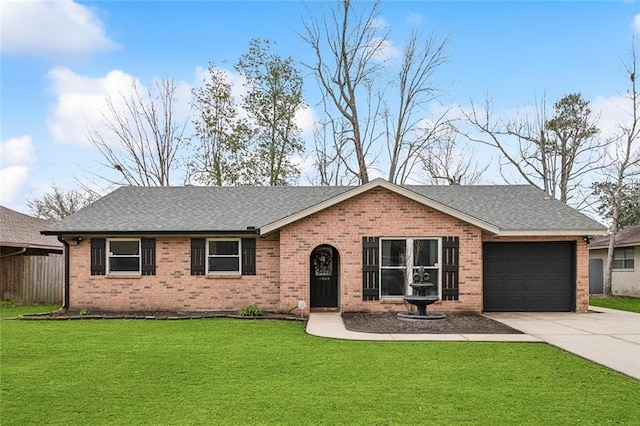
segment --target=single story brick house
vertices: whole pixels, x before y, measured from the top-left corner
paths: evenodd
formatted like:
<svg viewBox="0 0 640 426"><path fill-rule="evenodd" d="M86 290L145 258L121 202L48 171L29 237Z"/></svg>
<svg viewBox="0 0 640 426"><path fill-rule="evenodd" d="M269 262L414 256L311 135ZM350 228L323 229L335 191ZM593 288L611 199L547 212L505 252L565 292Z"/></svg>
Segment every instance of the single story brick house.
<svg viewBox="0 0 640 426"><path fill-rule="evenodd" d="M426 274L440 300L430 307L430 311L583 311L588 309L588 237L605 234L604 226L531 186L401 186L377 179L361 186L331 187L122 187L42 232L46 235L55 235L67 245L65 307L72 309L129 310L235 310L255 302L264 310L294 309L302 299L309 309L331 308L342 311L407 311L403 296L411 293L410 280L419 269Z"/></svg>
<svg viewBox="0 0 640 426"><path fill-rule="evenodd" d="M612 269L611 291L613 295L619 296L640 297L640 223L620 230L616 233ZM604 268L608 252L609 237L605 236L592 241L589 247L590 269L591 293L598 294L603 294Z"/></svg>

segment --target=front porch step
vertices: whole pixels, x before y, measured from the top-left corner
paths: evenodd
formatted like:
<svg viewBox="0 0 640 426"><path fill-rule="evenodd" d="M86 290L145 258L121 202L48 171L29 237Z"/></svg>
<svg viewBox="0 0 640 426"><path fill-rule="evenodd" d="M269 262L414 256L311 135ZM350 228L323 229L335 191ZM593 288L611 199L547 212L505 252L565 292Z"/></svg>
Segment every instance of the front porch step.
<svg viewBox="0 0 640 426"><path fill-rule="evenodd" d="M316 307L310 309L310 312L340 312L340 308L336 307Z"/></svg>

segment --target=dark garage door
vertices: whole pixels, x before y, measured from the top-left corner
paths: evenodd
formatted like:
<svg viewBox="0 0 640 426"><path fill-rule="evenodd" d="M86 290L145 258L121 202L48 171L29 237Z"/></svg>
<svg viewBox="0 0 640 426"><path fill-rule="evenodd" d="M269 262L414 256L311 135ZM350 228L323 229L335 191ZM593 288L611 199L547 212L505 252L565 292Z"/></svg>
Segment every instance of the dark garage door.
<svg viewBox="0 0 640 426"><path fill-rule="evenodd" d="M554 242L552 243L484 243L483 248L483 276L484 282L483 295L484 311L570 311L574 309L574 269L574 242Z"/></svg>

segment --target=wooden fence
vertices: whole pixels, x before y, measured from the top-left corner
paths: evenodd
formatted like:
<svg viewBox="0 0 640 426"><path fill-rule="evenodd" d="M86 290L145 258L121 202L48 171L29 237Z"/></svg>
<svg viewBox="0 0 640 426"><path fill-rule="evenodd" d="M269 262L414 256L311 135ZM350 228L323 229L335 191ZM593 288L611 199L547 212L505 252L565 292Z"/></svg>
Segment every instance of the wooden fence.
<svg viewBox="0 0 640 426"><path fill-rule="evenodd" d="M63 254L50 254L46 256L30 256L18 255L0 259L0 297L4 300L16 300L24 304L62 304L63 292Z"/></svg>

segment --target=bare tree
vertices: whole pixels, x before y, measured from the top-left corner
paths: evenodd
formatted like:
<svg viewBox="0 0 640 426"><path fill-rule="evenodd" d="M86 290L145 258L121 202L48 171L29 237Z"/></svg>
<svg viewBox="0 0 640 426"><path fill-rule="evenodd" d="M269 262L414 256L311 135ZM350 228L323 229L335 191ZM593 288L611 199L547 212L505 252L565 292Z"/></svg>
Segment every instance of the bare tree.
<svg viewBox="0 0 640 426"><path fill-rule="evenodd" d="M186 123L177 123L176 110L176 85L172 79L157 80L145 93L141 89L133 78L129 95L121 92L115 99L109 96L106 100L106 110L101 112L104 129L90 123L87 133L88 140L101 152L104 161L103 165L118 172L122 180L115 180L101 176L111 184L126 184L140 186L168 186L171 182L170 175L177 165L177 156L182 146Z"/></svg>
<svg viewBox="0 0 640 426"><path fill-rule="evenodd" d="M605 169L606 177L604 181L598 183L594 186L601 199L601 213L605 213L611 221L604 280L604 291L605 295L611 296L612 269L615 245L615 237L620 227L625 209L629 202L637 204L640 185L640 148L638 144L640 133L640 99L636 85L637 73L637 53L634 40L633 42L628 63L624 64L624 72L629 79L629 88L625 97L630 105L630 111L628 119L618 124L619 134L607 153L611 158L610 165ZM631 195L636 201L628 200Z"/></svg>
<svg viewBox="0 0 640 426"><path fill-rule="evenodd" d="M429 139L432 141L427 145L421 155L422 165L427 174L431 184L439 185L443 184L456 185L473 185L478 183L483 173L488 169L490 164L481 166L478 161L473 161L476 156L475 150L468 146L460 147L456 138L458 133L451 126L445 128Z"/></svg>
<svg viewBox="0 0 640 426"><path fill-rule="evenodd" d="M314 168L317 174L311 183L325 186L329 185L338 186L358 183L357 163L353 165L353 147L345 137L346 133L345 129L348 125L343 117L334 117L330 114L330 110L327 106L327 98L321 100L324 110L324 116L316 123L313 136L314 140Z"/></svg>
<svg viewBox="0 0 640 426"><path fill-rule="evenodd" d="M446 117L448 109L435 120L426 132L421 122L428 104L436 99L439 91L432 81L433 76L436 70L447 61L444 50L448 43L448 38L441 42L437 41L434 33L425 38L417 31L413 31L409 40L405 47L397 81L398 96L397 109L392 113L390 107L385 103L384 115L385 123L387 148L390 162L388 180L395 183L405 183L414 167L424 155L423 151L432 142L432 138L438 131L440 126L448 126L448 121Z"/></svg>
<svg viewBox="0 0 640 426"><path fill-rule="evenodd" d="M315 55L315 63L306 65L313 71L328 102L345 121L346 126L340 129L343 133L335 135L338 140L346 139L353 147L357 163L356 174L360 183L368 183L369 177L366 155L375 133L375 116L365 114L366 108L372 108L377 111L375 104L364 102L370 95L380 68L380 62L377 58L385 45L388 34L381 34L376 25L380 10L380 2L376 1L369 10L360 15L349 0L341 0L325 15L319 16L310 11L307 18L303 19L304 30L303 39L312 49Z"/></svg>
<svg viewBox="0 0 640 426"><path fill-rule="evenodd" d="M491 114L489 101L486 102L484 111L480 111L473 105L470 113L465 113L466 118L480 135L470 132L464 133L469 140L490 146L498 150L504 162L500 164L502 176L509 182L502 167L507 166L515 169L518 175L528 183L541 189L551 196L580 209L585 207L588 200L587 190L583 185L584 177L602 168L601 156L607 142L598 138L599 130L595 125L588 101L584 100L579 93L567 95L554 104L554 115L549 117L544 100L536 106L535 117L526 116L503 122L494 120Z"/></svg>
<svg viewBox="0 0 640 426"><path fill-rule="evenodd" d="M27 201L27 206L34 216L44 219L58 221L76 212L97 199L97 194L93 192L80 192L75 190L71 190L64 192L59 190L57 186L53 184L50 192L43 194L41 198L34 198Z"/></svg>
<svg viewBox="0 0 640 426"><path fill-rule="evenodd" d="M355 157L355 161L342 157L342 163L362 184L367 182L378 161L388 167L384 172L392 182L405 183L416 165L420 163L420 154L429 142L429 133L420 128L429 105L440 93L433 79L435 71L449 59L443 54L449 40L438 41L434 34L424 37L416 30L411 33L399 61L389 53L392 46L389 30L380 25L381 1L366 4L340 0L325 14L310 13L303 21L305 31L302 37L315 54L315 62L306 65L314 74L324 95L325 113L334 130L332 146L341 148L340 153L329 154L329 158L347 153ZM446 120L439 116L435 121L444 124Z"/></svg>

